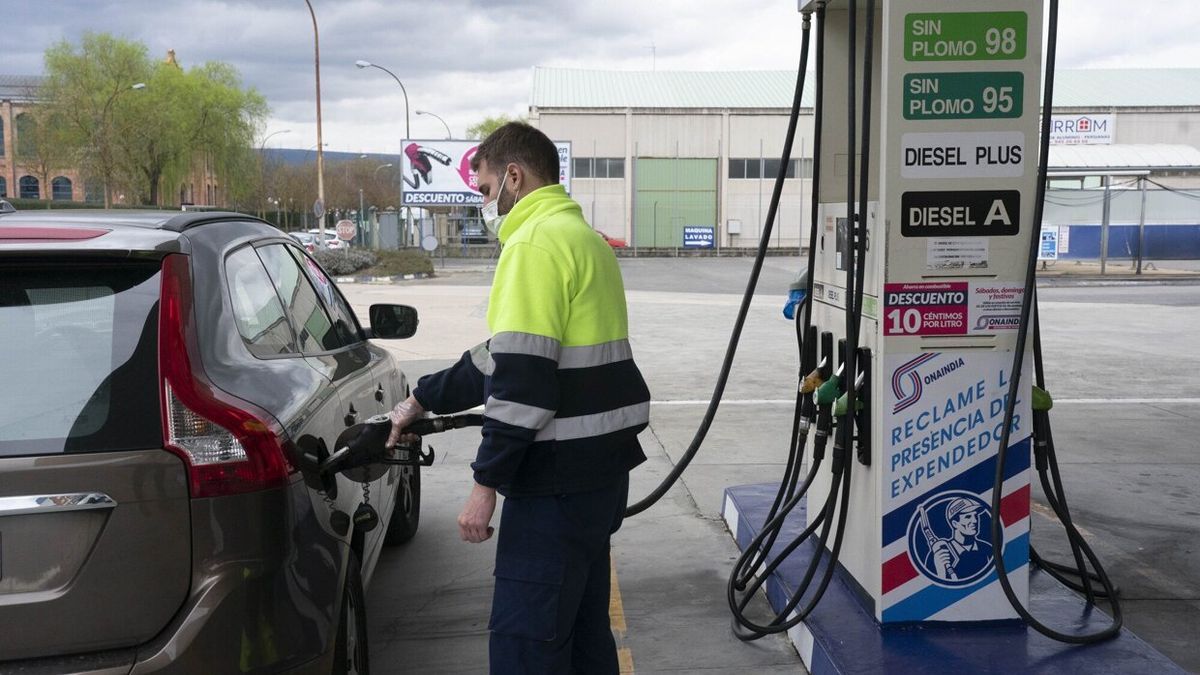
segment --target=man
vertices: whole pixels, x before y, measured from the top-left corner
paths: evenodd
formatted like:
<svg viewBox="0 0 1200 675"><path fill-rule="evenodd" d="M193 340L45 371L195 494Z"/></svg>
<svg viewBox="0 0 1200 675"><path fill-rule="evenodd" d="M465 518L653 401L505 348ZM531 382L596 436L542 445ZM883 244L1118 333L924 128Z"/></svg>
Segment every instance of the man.
<svg viewBox="0 0 1200 675"><path fill-rule="evenodd" d="M489 653L492 673L618 673L616 651L609 625L609 537L621 524L628 491L628 471L646 459L636 437L648 423L649 391L633 360L628 338L626 303L620 271L611 247L586 224L580 207L558 183L558 149L540 130L516 121L498 129L479 145L471 163L484 199L484 222L497 233L502 247L490 296L487 317L491 340L468 351L450 368L421 378L412 396L394 409L391 445L401 438L403 428L427 411L444 415L484 404L482 440L473 465L475 483L457 520L463 540L477 544L490 538L497 491L505 496L497 548Z"/></svg>
<svg viewBox="0 0 1200 675"><path fill-rule="evenodd" d="M978 539L979 527L979 518L978 511L983 507L974 501L961 497L957 497L947 505L945 517L951 532L951 538L941 540L932 548L931 555L935 570L940 577L948 580L969 579L987 567L991 561L992 548L989 542Z"/></svg>

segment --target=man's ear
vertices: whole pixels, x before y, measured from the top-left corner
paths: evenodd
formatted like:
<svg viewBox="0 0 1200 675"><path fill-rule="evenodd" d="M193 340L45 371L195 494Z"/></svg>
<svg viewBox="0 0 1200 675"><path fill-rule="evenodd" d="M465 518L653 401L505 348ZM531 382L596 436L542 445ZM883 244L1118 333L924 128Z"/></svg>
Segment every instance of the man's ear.
<svg viewBox="0 0 1200 675"><path fill-rule="evenodd" d="M509 163L505 168L503 176L503 180L509 183L509 188L514 195L518 195L523 187L525 187L526 179L526 175L522 167L516 163Z"/></svg>

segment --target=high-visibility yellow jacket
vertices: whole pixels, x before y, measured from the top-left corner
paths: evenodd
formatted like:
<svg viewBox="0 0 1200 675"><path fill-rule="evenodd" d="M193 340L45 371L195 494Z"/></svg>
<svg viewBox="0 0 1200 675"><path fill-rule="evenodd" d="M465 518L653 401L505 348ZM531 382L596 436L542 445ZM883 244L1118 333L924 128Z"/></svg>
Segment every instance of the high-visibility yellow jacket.
<svg viewBox="0 0 1200 675"><path fill-rule="evenodd" d="M608 244L585 222L580 206L557 184L540 188L520 199L505 219L499 233L502 249L490 295L487 319L492 339L466 353L452 368L421 378L414 394L425 408L443 415L484 403L483 439L473 466L476 481L511 496L579 492L606 486L645 459L636 436L648 423L649 391L632 357L623 282L616 258Z"/></svg>

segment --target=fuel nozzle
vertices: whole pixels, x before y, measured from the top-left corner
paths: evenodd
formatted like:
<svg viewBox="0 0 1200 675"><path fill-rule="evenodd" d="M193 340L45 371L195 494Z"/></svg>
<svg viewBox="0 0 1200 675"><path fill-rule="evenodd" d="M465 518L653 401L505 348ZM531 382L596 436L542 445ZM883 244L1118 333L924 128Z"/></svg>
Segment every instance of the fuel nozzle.
<svg viewBox="0 0 1200 675"><path fill-rule="evenodd" d="M817 413L817 408L814 398L811 394L824 382L821 376L822 363L802 380L799 392L803 399L801 403L800 430L806 434L813 424L813 420Z"/></svg>
<svg viewBox="0 0 1200 675"><path fill-rule="evenodd" d="M837 372L830 376L828 380L821 384L813 395L813 399L817 408L816 429L816 436L813 451L814 458L823 458L829 436L832 432L833 424L832 407L840 393L840 378L843 367L839 366Z"/></svg>
<svg viewBox="0 0 1200 675"><path fill-rule="evenodd" d="M797 317L797 309L803 305L806 299L808 285L807 281L808 277L807 269L803 269L789 287L789 294L782 312L787 320L795 320Z"/></svg>
<svg viewBox="0 0 1200 675"><path fill-rule="evenodd" d="M431 447L428 452L421 452L419 445L398 444L395 449L386 447L386 442L391 432L392 419L386 414L379 414L348 428L339 435L335 452L321 463L320 471L324 473L338 472L371 465L387 465L392 464L430 466L435 458ZM480 426L483 422L483 416L478 414L467 414L419 419L403 429L404 434L426 435L469 426Z"/></svg>
<svg viewBox="0 0 1200 675"><path fill-rule="evenodd" d="M817 388L815 396L816 402L819 408L832 406L838 399L841 394L841 376L843 368L840 365L835 374Z"/></svg>
<svg viewBox="0 0 1200 675"><path fill-rule="evenodd" d="M848 392L844 392L836 400L833 407L833 416L838 417L846 415L848 406ZM865 373L860 371L855 381L855 392L861 392L865 380ZM864 406L862 398L856 398L856 411L862 410Z"/></svg>
<svg viewBox="0 0 1200 675"><path fill-rule="evenodd" d="M1031 399L1033 444L1035 467L1040 473L1049 469L1049 452L1053 443L1048 413L1054 404L1050 392L1033 384Z"/></svg>
<svg viewBox="0 0 1200 675"><path fill-rule="evenodd" d="M823 359L820 365L805 376L802 380L799 388L799 392L805 395L810 394L817 390L824 382L822 374L827 359Z"/></svg>

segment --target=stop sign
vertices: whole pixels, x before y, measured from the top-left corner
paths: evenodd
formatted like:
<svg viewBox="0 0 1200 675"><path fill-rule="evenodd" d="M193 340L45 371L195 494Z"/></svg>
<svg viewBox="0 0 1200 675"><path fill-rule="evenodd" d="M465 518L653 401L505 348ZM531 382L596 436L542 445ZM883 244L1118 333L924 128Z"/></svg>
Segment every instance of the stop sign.
<svg viewBox="0 0 1200 675"><path fill-rule="evenodd" d="M353 221L345 219L337 222L336 225L336 233L338 238L344 241L351 241L356 235L357 230L356 225Z"/></svg>

